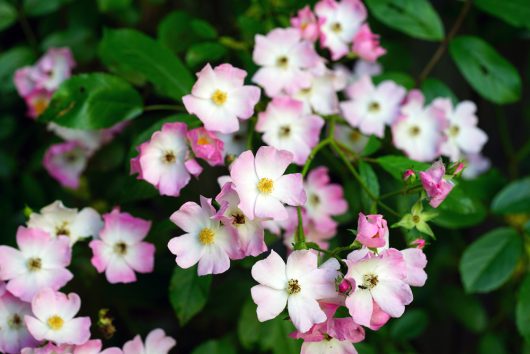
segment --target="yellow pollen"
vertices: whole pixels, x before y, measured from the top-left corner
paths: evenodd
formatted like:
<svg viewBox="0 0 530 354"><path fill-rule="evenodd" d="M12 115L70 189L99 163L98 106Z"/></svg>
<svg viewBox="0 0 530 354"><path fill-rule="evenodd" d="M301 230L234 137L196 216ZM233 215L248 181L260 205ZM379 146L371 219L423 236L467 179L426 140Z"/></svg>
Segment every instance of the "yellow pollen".
<svg viewBox="0 0 530 354"><path fill-rule="evenodd" d="M271 179L267 178L261 178L258 183L257 186L258 191L261 193L266 194L270 194L274 189L274 183Z"/></svg>
<svg viewBox="0 0 530 354"><path fill-rule="evenodd" d="M30 258L27 262L27 266L30 272L31 271L37 271L41 269L42 265L42 260L39 258Z"/></svg>
<svg viewBox="0 0 530 354"><path fill-rule="evenodd" d="M309 22L303 22L301 25L300 29L303 31L304 30L309 26Z"/></svg>
<svg viewBox="0 0 530 354"><path fill-rule="evenodd" d="M338 33L342 31L342 25L338 22L336 22L331 25L331 30L336 33Z"/></svg>
<svg viewBox="0 0 530 354"><path fill-rule="evenodd" d="M370 274L365 274L363 277L363 284L358 286L360 287L358 288L365 289L369 289L368 290L372 289L377 285L379 281L377 275L376 275L369 273Z"/></svg>
<svg viewBox="0 0 530 354"><path fill-rule="evenodd" d="M175 162L176 161L176 157L173 151L165 151L162 157L162 161L167 164L170 164Z"/></svg>
<svg viewBox="0 0 530 354"><path fill-rule="evenodd" d="M287 68L289 61L289 59L285 56L280 56L282 57L278 57L276 61L276 66L283 68Z"/></svg>
<svg viewBox="0 0 530 354"><path fill-rule="evenodd" d="M368 111L372 113L376 113L380 111L380 104L378 102L374 101L372 101L368 106Z"/></svg>
<svg viewBox="0 0 530 354"><path fill-rule="evenodd" d="M197 141L197 144L200 145L206 145L210 144L210 140L206 137L204 136L200 136Z"/></svg>
<svg viewBox="0 0 530 354"><path fill-rule="evenodd" d="M421 130L418 126L415 126L411 127L409 131L410 135L414 137L415 136L419 135L421 131Z"/></svg>
<svg viewBox="0 0 530 354"><path fill-rule="evenodd" d="M300 292L301 290L298 280L294 279L290 279L288 280L287 293L290 295L296 294Z"/></svg>
<svg viewBox="0 0 530 354"><path fill-rule="evenodd" d="M312 194L309 199L310 204L315 205L313 206L318 206L316 205L320 204L320 199L318 195L314 194Z"/></svg>
<svg viewBox="0 0 530 354"><path fill-rule="evenodd" d="M199 240L201 244L205 245L209 245L213 243L215 238L215 234L213 230L209 228L204 228L200 231L199 236Z"/></svg>
<svg viewBox="0 0 530 354"><path fill-rule="evenodd" d="M45 111L48 106L49 102L47 99L41 98L39 100L38 98L34 104L34 110L37 115L38 116Z"/></svg>
<svg viewBox="0 0 530 354"><path fill-rule="evenodd" d="M70 236L69 223L65 221L59 225L56 226L56 227L55 233L58 237L59 235Z"/></svg>
<svg viewBox="0 0 530 354"><path fill-rule="evenodd" d="M48 327L56 331L60 330L63 326L64 324L64 320L60 317L56 315L53 316L48 318L47 323Z"/></svg>
<svg viewBox="0 0 530 354"><path fill-rule="evenodd" d="M452 125L449 129L449 135L453 136L457 136L459 134L459 130L460 130L459 126L455 125Z"/></svg>
<svg viewBox="0 0 530 354"><path fill-rule="evenodd" d="M245 224L246 219L244 215L242 213L238 212L234 214L232 214L233 219L234 217L232 224L238 225L242 225Z"/></svg>
<svg viewBox="0 0 530 354"><path fill-rule="evenodd" d="M115 244L113 248L114 252L119 255L125 255L127 252L127 244L126 244L123 242L119 242Z"/></svg>
<svg viewBox="0 0 530 354"><path fill-rule="evenodd" d="M214 103L219 106L224 104L226 102L228 95L227 97L227 93L217 89L212 95L211 98Z"/></svg>

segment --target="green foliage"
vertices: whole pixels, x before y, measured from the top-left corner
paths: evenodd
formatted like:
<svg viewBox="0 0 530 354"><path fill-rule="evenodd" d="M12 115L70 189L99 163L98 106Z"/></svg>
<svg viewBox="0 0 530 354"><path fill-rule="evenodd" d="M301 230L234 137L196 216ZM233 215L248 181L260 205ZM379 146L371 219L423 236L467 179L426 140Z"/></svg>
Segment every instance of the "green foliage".
<svg viewBox="0 0 530 354"><path fill-rule="evenodd" d="M526 0L509 0L505 1L491 0L475 0L474 3L477 7L493 16L495 16L514 26L530 29L530 3Z"/></svg>
<svg viewBox="0 0 530 354"><path fill-rule="evenodd" d="M200 67L206 63L211 62L210 63L218 61L225 57L228 51L224 46L216 42L203 42L191 46L186 55L186 63L191 67Z"/></svg>
<svg viewBox="0 0 530 354"><path fill-rule="evenodd" d="M371 197L363 188L361 191L361 202L364 209L375 213L375 208L376 206L372 198L372 197L379 198L380 189L378 179L376 174L372 167L368 163L360 162L359 165L359 171L362 181L364 182L371 194Z"/></svg>
<svg viewBox="0 0 530 354"><path fill-rule="evenodd" d="M443 24L438 15L431 5L428 0L367 0L366 2L372 14L380 21L390 27L416 38L437 41L442 40L444 36L444 31Z"/></svg>
<svg viewBox="0 0 530 354"><path fill-rule="evenodd" d="M175 266L169 287L169 298L172 306L178 318L181 325L184 325L204 307L208 298L211 286L212 276L198 276L196 267L185 269Z"/></svg>
<svg viewBox="0 0 530 354"><path fill-rule="evenodd" d="M193 350L192 354L237 354L236 348L229 341L223 340L211 340L202 344L194 350Z"/></svg>
<svg viewBox="0 0 530 354"><path fill-rule="evenodd" d="M373 80L376 85L386 80L390 80L404 87L408 90L412 89L415 85L414 80L410 75L402 72L386 72L381 74L374 77Z"/></svg>
<svg viewBox="0 0 530 354"><path fill-rule="evenodd" d="M425 97L425 103L428 104L436 98L449 98L455 105L458 101L456 96L452 91L443 81L433 78L428 78L421 83L421 90Z"/></svg>
<svg viewBox="0 0 530 354"><path fill-rule="evenodd" d="M473 36L459 36L452 40L449 47L451 55L461 73L475 90L483 97L492 102L499 104L505 104L515 102L520 98L521 92L521 80L516 69L489 44L480 38Z"/></svg>
<svg viewBox="0 0 530 354"><path fill-rule="evenodd" d="M479 300L476 296L469 294L464 294L463 291L455 287L451 287L443 291L443 295L444 301L450 314L454 317L467 329L472 332L477 333L483 332L486 328L488 323L488 316L484 308Z"/></svg>
<svg viewBox="0 0 530 354"><path fill-rule="evenodd" d="M409 159L403 156L393 155L388 155L377 158L377 163L387 172L393 177L398 180L403 180L403 174L406 170L411 169L417 171L425 170L429 168L429 164L412 160Z"/></svg>
<svg viewBox="0 0 530 354"><path fill-rule="evenodd" d="M516 314L516 322L519 333L524 337L526 341L530 342L530 273L528 273L524 279L521 286L517 297Z"/></svg>
<svg viewBox="0 0 530 354"><path fill-rule="evenodd" d="M53 96L48 108L38 119L44 122L53 122L65 127L90 130L110 127L122 121L131 119L139 115L142 111L142 101L138 93L125 81L117 77L103 73L92 73L74 76L63 83Z"/></svg>
<svg viewBox="0 0 530 354"><path fill-rule="evenodd" d="M41 16L48 15L54 12L60 8L64 4L72 0L48 0L44 1L38 0L24 0L23 6L25 13L29 16Z"/></svg>
<svg viewBox="0 0 530 354"><path fill-rule="evenodd" d="M522 240L520 235L514 230L510 228L499 228L489 232L474 242L465 250L460 263L460 271L464 286L467 292L488 292L496 289L506 282L514 271L515 267L521 256L522 252Z"/></svg>
<svg viewBox="0 0 530 354"><path fill-rule="evenodd" d="M1 0L0 3L0 31L1 31L8 28L15 22L17 18L17 14L16 10L9 2L5 0Z"/></svg>
<svg viewBox="0 0 530 354"><path fill-rule="evenodd" d="M498 214L502 214L521 213L530 212L530 178L525 178L523 179L512 182L503 188L495 197L491 206L492 211Z"/></svg>
<svg viewBox="0 0 530 354"><path fill-rule="evenodd" d="M457 185L449 194L442 204L436 209L439 212L438 217L432 221L436 224L447 228L454 229L476 225L483 221L487 214L486 208L479 200L468 195L464 189Z"/></svg>
<svg viewBox="0 0 530 354"><path fill-rule="evenodd" d="M13 78L15 70L22 67L33 63L35 56L31 50L31 49L25 46L19 46L8 50L0 54L0 82L3 82L0 86L0 92L10 92L15 90L13 82Z"/></svg>
<svg viewBox="0 0 530 354"><path fill-rule="evenodd" d="M99 47L99 56L106 66L124 76L127 77L133 73L142 75L144 79L152 83L158 90L160 94L178 100L184 95L189 92L194 81L192 76L189 71L179 59L168 49L149 37L137 31L128 29L122 29L118 30L106 30Z"/></svg>
<svg viewBox="0 0 530 354"><path fill-rule="evenodd" d="M480 339L478 354L509 354L504 344L504 341L498 335L488 334L484 336Z"/></svg>
<svg viewBox="0 0 530 354"><path fill-rule="evenodd" d="M420 309L414 309L408 311L401 317L393 321L390 328L390 335L395 339L399 341L407 341L415 338L421 335L425 330L429 322L428 316L426 312Z"/></svg>

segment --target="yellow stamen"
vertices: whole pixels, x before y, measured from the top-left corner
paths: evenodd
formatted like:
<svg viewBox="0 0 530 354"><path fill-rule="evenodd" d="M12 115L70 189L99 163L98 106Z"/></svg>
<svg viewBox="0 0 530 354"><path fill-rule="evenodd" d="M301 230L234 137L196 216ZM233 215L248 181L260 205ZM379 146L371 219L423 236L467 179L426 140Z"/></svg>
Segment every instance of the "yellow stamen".
<svg viewBox="0 0 530 354"><path fill-rule="evenodd" d="M210 140L206 137L204 136L200 136L197 141L197 144L200 145L206 145L210 144Z"/></svg>
<svg viewBox="0 0 530 354"><path fill-rule="evenodd" d="M227 97L227 93L217 89L212 95L211 98L214 103L219 106L224 104L226 102L228 95Z"/></svg>
<svg viewBox="0 0 530 354"><path fill-rule="evenodd" d="M270 194L274 189L274 183L271 179L267 178L261 178L258 183L257 186L258 191L261 193L266 194Z"/></svg>
<svg viewBox="0 0 530 354"><path fill-rule="evenodd" d="M48 318L47 323L48 327L56 331L60 330L63 326L64 324L64 320L60 317L56 315L52 316L53 317Z"/></svg>
<svg viewBox="0 0 530 354"><path fill-rule="evenodd" d="M199 236L199 240L201 244L205 245L209 245L213 243L215 238L215 234L213 230L209 228L204 228L200 231Z"/></svg>
<svg viewBox="0 0 530 354"><path fill-rule="evenodd" d="M289 295L293 295L299 293L301 290L298 280L294 279L289 279L288 282L287 292Z"/></svg>

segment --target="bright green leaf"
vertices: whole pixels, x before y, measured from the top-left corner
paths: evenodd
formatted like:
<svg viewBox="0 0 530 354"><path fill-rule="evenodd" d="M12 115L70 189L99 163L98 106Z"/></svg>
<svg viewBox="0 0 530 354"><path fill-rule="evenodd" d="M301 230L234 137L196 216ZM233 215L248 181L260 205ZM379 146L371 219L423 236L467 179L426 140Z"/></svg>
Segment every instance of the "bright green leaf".
<svg viewBox="0 0 530 354"><path fill-rule="evenodd" d="M1 1L0 2L0 31L1 31L9 27L16 22L17 18L17 12L15 8L8 2L4 0L3 0Z"/></svg>
<svg viewBox="0 0 530 354"><path fill-rule="evenodd" d="M76 60L76 61L87 62L93 59L96 53L96 40L94 34L90 29L83 27L75 27L65 31L55 32L44 38L40 46L45 51L50 48L65 47L69 47L72 51Z"/></svg>
<svg viewBox="0 0 530 354"><path fill-rule="evenodd" d="M261 325L257 319L256 310L256 306L252 301L247 301L242 308L238 323L237 329L238 337L240 342L244 348L249 350L253 348L255 343L257 343L260 338Z"/></svg>
<svg viewBox="0 0 530 354"><path fill-rule="evenodd" d="M464 286L467 292L488 292L494 290L499 287L507 281L513 272L518 261L522 253L522 238L516 231L510 228L499 228L487 233L474 242L465 250L460 263L460 271Z"/></svg>
<svg viewBox="0 0 530 354"><path fill-rule="evenodd" d="M121 73L131 73L135 72L140 74L148 81L154 84L157 88L160 94L177 100L189 92L194 81L194 78L180 60L170 50L151 38L137 31L129 29L122 29L118 30L106 30L99 48L99 54L102 60L108 67Z"/></svg>
<svg viewBox="0 0 530 354"><path fill-rule="evenodd" d="M517 299L516 312L516 322L519 332L526 340L526 341L530 342L530 273L526 275L526 276L520 288Z"/></svg>
<svg viewBox="0 0 530 354"><path fill-rule="evenodd" d="M393 81L398 84L410 90L410 89L414 88L415 84L414 79L408 74L401 72L385 72L385 73L378 75L373 78L374 83L377 84L387 80Z"/></svg>
<svg viewBox="0 0 530 354"><path fill-rule="evenodd" d="M205 21L200 19L193 19L191 22L191 28L196 35L201 38L210 40L218 37L218 35L217 31L212 25Z"/></svg>
<svg viewBox="0 0 530 354"><path fill-rule="evenodd" d="M494 213L500 214L523 213L530 212L530 177L512 182L502 189L495 197L492 203L491 208Z"/></svg>
<svg viewBox="0 0 530 354"><path fill-rule="evenodd" d="M123 79L104 73L92 73L74 76L64 82L54 94L47 110L39 117L39 121L48 122L53 122L65 127L88 130L105 128L110 127L122 121L131 119L142 113L142 101L140 95Z"/></svg>
<svg viewBox="0 0 530 354"><path fill-rule="evenodd" d="M172 306L178 318L181 325L185 325L190 319L203 309L207 301L210 290L212 276L198 276L196 267L185 269L176 266L170 281L169 290L169 298Z"/></svg>
<svg viewBox="0 0 530 354"><path fill-rule="evenodd" d="M452 40L449 47L451 55L461 73L475 90L486 99L498 104L505 104L515 102L520 98L521 92L521 80L517 71L514 66L498 53L493 47L483 40L477 37L471 36L459 36Z"/></svg>
<svg viewBox="0 0 530 354"><path fill-rule="evenodd" d="M447 228L456 229L476 225L483 221L486 216L487 212L486 208L481 201L468 195L460 185L456 185L452 190L447 197L437 209L439 215L432 221L436 224Z"/></svg>
<svg viewBox="0 0 530 354"><path fill-rule="evenodd" d="M365 0L372 14L380 21L390 27L403 32L413 37L428 40L439 41L443 39L444 35L444 31L443 24L438 15L431 5L429 1L425 0Z"/></svg>
<svg viewBox="0 0 530 354"><path fill-rule="evenodd" d="M222 45L216 42L205 42L203 43L199 43L191 46L186 55L186 63L191 67L196 67L200 65L203 65L208 62L214 62L218 61L224 57L227 53L227 49Z"/></svg>
<svg viewBox="0 0 530 354"><path fill-rule="evenodd" d="M407 341L415 338L421 335L426 328L428 324L429 320L426 312L420 309L413 309L408 311L401 317L392 322L390 329L390 335L395 339L399 341Z"/></svg>
<svg viewBox="0 0 530 354"><path fill-rule="evenodd" d="M403 174L407 169L412 169L418 171L425 170L429 168L429 164L412 160L402 156L387 155L377 159L377 163L386 171L396 179L402 180Z"/></svg>
<svg viewBox="0 0 530 354"><path fill-rule="evenodd" d="M186 50L190 47L192 43L196 42L198 38L194 33L190 33L189 28L190 28L192 19L190 15L181 11L174 11L163 18L163 20L159 23L157 31L157 38L162 44L176 53L184 52Z"/></svg>
<svg viewBox="0 0 530 354"><path fill-rule="evenodd" d="M527 0L475 0L474 4L483 11L502 19L513 26L530 28L530 2Z"/></svg>
<svg viewBox="0 0 530 354"><path fill-rule="evenodd" d="M359 162L359 172L361 179L368 188L374 198L380 197L379 196L380 191L378 179L373 169L369 164L364 162ZM371 196L363 189L361 189L361 200L364 210L372 212L372 209L375 208L375 203Z"/></svg>
<svg viewBox="0 0 530 354"><path fill-rule="evenodd" d="M425 97L425 103L428 104L436 98L450 98L454 105L458 102L457 98L450 88L443 82L437 79L433 78L428 78L422 82L421 86L421 90Z"/></svg>

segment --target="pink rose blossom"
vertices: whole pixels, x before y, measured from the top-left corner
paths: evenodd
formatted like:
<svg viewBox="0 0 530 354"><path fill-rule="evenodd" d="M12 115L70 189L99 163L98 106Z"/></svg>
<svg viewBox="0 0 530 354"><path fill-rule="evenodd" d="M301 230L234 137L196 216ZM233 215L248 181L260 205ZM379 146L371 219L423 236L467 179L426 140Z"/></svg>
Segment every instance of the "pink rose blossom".
<svg viewBox="0 0 530 354"><path fill-rule="evenodd" d="M89 245L93 252L93 256L91 262L99 273L105 272L106 278L111 283L128 283L136 281L136 276L135 272L142 273L148 273L153 272L155 248L153 244L142 241L147 235L151 226L151 222L143 219L134 217L128 213L120 212L119 208L115 208L112 212L103 215L104 222L104 226L99 235L99 239L91 241Z"/></svg>
<svg viewBox="0 0 530 354"><path fill-rule="evenodd" d="M336 140L343 144L355 153L360 154L363 152L370 138L366 135L364 135L356 128L352 128L351 126L343 124L336 124L334 132L334 136Z"/></svg>
<svg viewBox="0 0 530 354"><path fill-rule="evenodd" d="M63 235L53 239L46 231L20 226L17 231L16 239L19 249L6 246L0 246L0 280L7 281L6 289L12 294L24 301L28 302L39 290L49 287L57 291L73 278L72 273L66 269L71 260L70 240Z"/></svg>
<svg viewBox="0 0 530 354"><path fill-rule="evenodd" d="M251 220L247 218L238 206L240 199L231 182L224 184L221 191L215 200L220 204L220 209L216 215L224 224L229 225L235 229L237 236L237 241L238 249L237 254L232 256L233 259L240 259L249 256L256 256L266 251L267 247L264 241L264 229L262 225L262 220L258 218Z"/></svg>
<svg viewBox="0 0 530 354"><path fill-rule="evenodd" d="M28 95L24 97L28 110L27 115L32 118L36 119L39 116L46 110L50 102L52 97L52 93L44 89L36 89L31 91Z"/></svg>
<svg viewBox="0 0 530 354"><path fill-rule="evenodd" d="M76 64L73 58L72 51L68 48L50 48L43 57L40 58L36 65L37 72L36 79L37 87L46 89L50 91L54 91L58 89L61 83L70 77L72 70Z"/></svg>
<svg viewBox="0 0 530 354"><path fill-rule="evenodd" d="M171 349L176 345L176 341L172 337L166 336L165 332L161 329L154 329L146 336L145 345L142 341L140 336L138 335L133 339L125 343L123 347L123 354L168 354Z"/></svg>
<svg viewBox="0 0 530 354"><path fill-rule="evenodd" d="M36 79L37 81L38 71L36 67L26 66L21 68L17 69L14 75L14 84L16 89L18 93L21 97L25 97L29 95L33 91L37 88Z"/></svg>
<svg viewBox="0 0 530 354"><path fill-rule="evenodd" d="M432 106L424 107L424 98L422 93L416 90L412 90L409 94L405 103L401 108L401 115L392 125L393 142L396 147L404 151L409 158L419 161L426 162L436 159L440 154L440 147L444 140L442 133L445 128L446 124L443 117L438 109L433 109Z"/></svg>
<svg viewBox="0 0 530 354"><path fill-rule="evenodd" d="M201 127L190 130L187 134L188 139L190 142L191 148L196 157L203 159L208 162L211 166L222 165L224 162L223 156L224 156L223 150L224 144L222 140L218 138L216 134Z"/></svg>
<svg viewBox="0 0 530 354"><path fill-rule="evenodd" d="M430 200L429 204L434 208L437 208L445 199L454 186L453 182L449 180L444 179L445 171L445 167L442 161L438 160L426 171L420 172L420 179L425 190Z"/></svg>
<svg viewBox="0 0 530 354"><path fill-rule="evenodd" d="M332 216L337 216L346 212L348 208L348 204L344 198L344 194L342 186L338 184L331 183L327 167L322 166L311 170L306 179L304 186L307 196L307 201L305 209L309 218L314 224L317 230L324 233L331 231L335 231L338 223L332 219Z"/></svg>
<svg viewBox="0 0 530 354"><path fill-rule="evenodd" d="M424 269L427 264L427 259L421 248L408 248L401 251L406 265L406 277L404 281L411 286L419 287L423 287L427 279L427 275Z"/></svg>
<svg viewBox="0 0 530 354"><path fill-rule="evenodd" d="M74 317L80 309L81 301L77 294L71 293L67 295L60 292L56 292L49 288L45 288L36 294L31 303L33 316L25 315L25 322L30 333L39 341L46 340L59 344L66 344L81 345L86 343L90 337L90 331L91 321L89 317Z"/></svg>
<svg viewBox="0 0 530 354"><path fill-rule="evenodd" d="M336 61L348 54L350 46L367 15L366 9L361 1L357 0L343 0L338 2L334 0L321 0L315 6L315 12L319 19L323 21L321 27L320 42L323 48L328 48L331 52L332 60Z"/></svg>
<svg viewBox="0 0 530 354"><path fill-rule="evenodd" d="M195 114L203 123L207 130L223 133L225 134L235 132L239 129L239 123L238 118L246 120L254 114L254 107L259 100L260 96L260 91L258 87L252 86L244 86L244 79L247 75L246 71L236 68L229 64L223 64L213 68L208 63L197 75L198 79L192 89L191 94L183 97L183 102L187 110L191 114Z"/></svg>
<svg viewBox="0 0 530 354"><path fill-rule="evenodd" d="M56 238L60 236L66 236L70 239L70 244L74 245L78 240L92 236L97 236L103 225L100 215L94 209L87 207L78 212L79 210L65 207L61 201L54 201L56 202L42 208L39 213L31 213L27 225L30 228L35 228L40 229L48 233L52 238Z"/></svg>
<svg viewBox="0 0 530 354"><path fill-rule="evenodd" d="M252 81L264 88L267 96L274 97L284 93L290 93L294 88L308 85L312 75L307 70L315 67L322 61L316 52L312 43L302 39L299 29L293 28L286 28L288 29L277 28L268 33L266 36L256 34L253 55L254 62L261 67L252 78Z"/></svg>
<svg viewBox="0 0 530 354"><path fill-rule="evenodd" d="M299 89L292 92L291 97L302 102L304 106L304 112L307 113L315 112L316 114L327 115L335 114L339 112L339 103L337 93L335 87L336 83L336 79L332 72L327 69L324 73L318 74L314 73L307 83L302 83L303 85Z"/></svg>
<svg viewBox="0 0 530 354"><path fill-rule="evenodd" d="M315 15L311 10L308 5L298 11L297 16L291 18L290 22L293 27L299 30L302 38L311 42L315 42L319 37L319 30L320 24Z"/></svg>
<svg viewBox="0 0 530 354"><path fill-rule="evenodd" d="M347 297L345 302L354 321L364 326L371 326L375 303L387 314L392 317L400 317L404 312L405 306L411 303L413 298L410 286L406 283L407 269L403 254L396 249L387 249L377 255L361 250L352 252L346 261L348 265L348 271L345 278L355 282L357 288Z"/></svg>
<svg viewBox="0 0 530 354"><path fill-rule="evenodd" d="M302 213L303 226L306 242L313 242L323 249L329 249L329 240L333 238L336 234L336 227L330 228L326 230L318 229L316 226L314 221L309 219L305 210L303 210ZM284 243L289 250L292 250L295 242L295 233L297 232L298 222L297 214L295 208L293 208L295 212L289 216L293 221L285 228L284 239Z"/></svg>
<svg viewBox="0 0 530 354"><path fill-rule="evenodd" d="M235 230L230 226L222 225L220 221L215 218L216 211L211 204L211 200L201 196L200 201L201 205L191 202L186 203L178 210L171 215L170 220L185 232L185 234L171 239L168 244L168 248L176 257L176 262L179 267L184 268L189 268L198 263L198 274L201 275L222 273L229 269L230 265L229 255L237 255L237 243L235 239Z"/></svg>
<svg viewBox="0 0 530 354"><path fill-rule="evenodd" d="M384 247L388 242L389 235L389 231L387 226L387 222L382 215L364 215L363 213L359 213L357 235L356 240L365 246L371 248L377 248Z"/></svg>
<svg viewBox="0 0 530 354"><path fill-rule="evenodd" d="M191 159L187 144L187 127L184 123L176 122L174 123L167 123L162 126L161 130L154 133L149 141L142 144L138 147L139 155L131 160L131 173L138 173L138 179L142 179L153 185L160 191L161 195L179 196L181 189L189 183L190 177L190 173L198 177L202 170L196 161Z"/></svg>
<svg viewBox="0 0 530 354"><path fill-rule="evenodd" d="M256 127L256 131L264 133L262 137L263 141L274 148L288 151L293 154L295 164L303 165L307 159L312 148L318 143L321 130L324 125L324 120L318 116L305 113L302 102L286 97L275 97L268 105L265 112L260 112Z"/></svg>
<svg viewBox="0 0 530 354"><path fill-rule="evenodd" d="M399 114L399 109L406 92L404 88L391 81L384 81L376 87L369 76L363 76L356 82L347 88L347 93L351 100L340 103L340 106L345 118L353 127L357 127L363 134L368 135L374 134L376 136L382 138L384 134L385 125L389 125L393 123Z"/></svg>
<svg viewBox="0 0 530 354"><path fill-rule="evenodd" d="M257 310L258 320L262 322L276 317L287 307L291 320L299 332L304 333L310 330L314 324L326 322L327 317L320 307L317 300L336 297L335 282L340 266L337 260L332 258L318 268L318 255L310 250L295 251L289 256L286 264L276 252L272 251L266 259L256 262L252 269L252 277L260 284L255 286L251 289L253 301L258 305Z"/></svg>
<svg viewBox="0 0 530 354"><path fill-rule="evenodd" d="M259 218L286 219L288 215L284 205L299 206L304 205L306 201L306 196L303 186L303 176L299 173L284 175L286 169L293 160L293 156L289 151L275 149L274 147L262 146L257 152L255 158L251 150L244 152L234 161L231 167L231 178L240 199L239 207L249 219Z"/></svg>
<svg viewBox="0 0 530 354"><path fill-rule="evenodd" d="M80 181L80 177L87 165L91 152L87 151L82 145L75 141L68 142L51 145L46 151L44 157L43 164L48 173L62 185L67 188L76 189L79 187Z"/></svg>
<svg viewBox="0 0 530 354"><path fill-rule="evenodd" d="M67 345L63 344L58 346L51 343L48 343L46 346L38 348L26 348L22 350L21 354L121 354L123 353L121 349L115 347L102 350L102 343L100 339L88 340L85 344L79 345Z"/></svg>
<svg viewBox="0 0 530 354"><path fill-rule="evenodd" d="M21 349L28 346L34 346L38 344L28 331L24 321L24 316L31 314L31 308L29 304L18 299L8 292L6 292L0 296L0 352L11 354L16 354L20 353Z"/></svg>
<svg viewBox="0 0 530 354"><path fill-rule="evenodd" d="M352 51L356 54L361 58L367 61L372 62L376 61L378 57L383 56L386 52L386 50L380 46L379 40L379 36L373 33L372 32L368 24L363 24L355 36L353 43Z"/></svg>

